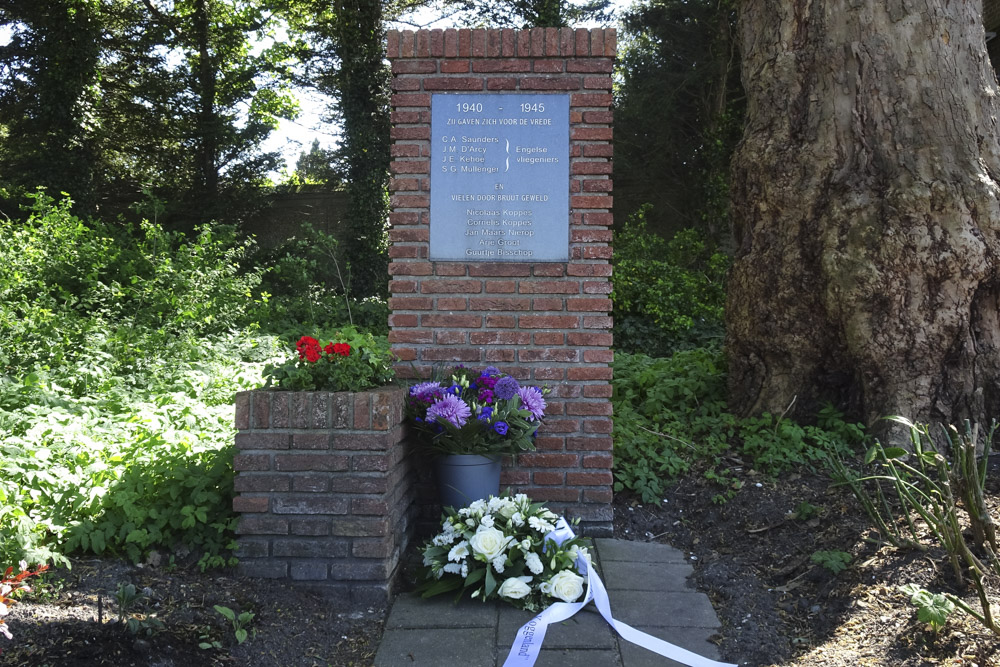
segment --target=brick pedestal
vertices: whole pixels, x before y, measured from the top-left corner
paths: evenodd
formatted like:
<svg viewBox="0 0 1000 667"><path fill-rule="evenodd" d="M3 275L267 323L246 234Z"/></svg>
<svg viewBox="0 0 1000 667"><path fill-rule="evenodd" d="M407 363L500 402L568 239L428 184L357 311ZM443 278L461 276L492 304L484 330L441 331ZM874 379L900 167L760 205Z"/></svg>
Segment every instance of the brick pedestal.
<svg viewBox="0 0 1000 667"><path fill-rule="evenodd" d="M353 605L383 604L389 600L403 551L411 538L414 496L411 451L403 442L402 412L405 389L387 388L361 393L293 392L257 391L237 394L237 444L234 510L241 514L238 529L240 572L250 576L291 579Z"/></svg>
<svg viewBox="0 0 1000 667"><path fill-rule="evenodd" d="M516 466L506 468L502 482L572 517L580 517L585 533L608 536L612 526L611 352L611 268L612 180L611 76L616 40L614 30L535 29L527 30L442 30L389 32L388 57L393 67L391 219L390 342L404 363L398 367L401 375L428 376L433 366L460 363L477 368L492 364L522 381L551 387L546 422L537 440L538 452L519 455ZM569 262L538 263L472 263L429 261L431 162L431 94L444 92L481 93L561 93L570 99Z"/></svg>

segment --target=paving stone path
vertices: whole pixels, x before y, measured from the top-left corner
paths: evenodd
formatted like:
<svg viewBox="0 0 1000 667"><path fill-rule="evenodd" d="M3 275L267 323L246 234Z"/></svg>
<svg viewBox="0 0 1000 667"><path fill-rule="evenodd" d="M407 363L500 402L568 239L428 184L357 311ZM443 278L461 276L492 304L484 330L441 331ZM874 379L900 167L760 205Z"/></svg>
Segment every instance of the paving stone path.
<svg viewBox="0 0 1000 667"><path fill-rule="evenodd" d="M720 624L707 596L686 585L692 569L680 551L666 545L597 538L594 544L599 571L606 586L614 619L711 659L718 659L717 649L709 640ZM519 611L505 604L464 600L455 605L447 595L425 600L412 593L400 595L393 604L375 661L376 667L410 667L417 665L440 667L501 667L519 628L535 615L530 612ZM674 667L680 664L619 638L591 604L569 620L549 626L537 667Z"/></svg>

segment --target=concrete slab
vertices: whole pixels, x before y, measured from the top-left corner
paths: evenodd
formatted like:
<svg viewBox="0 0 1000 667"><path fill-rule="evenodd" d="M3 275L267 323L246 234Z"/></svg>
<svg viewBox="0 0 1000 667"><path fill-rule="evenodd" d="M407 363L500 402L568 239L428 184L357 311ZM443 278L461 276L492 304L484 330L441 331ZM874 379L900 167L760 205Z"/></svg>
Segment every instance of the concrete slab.
<svg viewBox="0 0 1000 667"><path fill-rule="evenodd" d="M542 649L535 667L620 667L621 663L617 652L613 650L585 650L581 649L571 650L550 650ZM498 659L497 666L501 666L506 656L506 653Z"/></svg>
<svg viewBox="0 0 1000 667"><path fill-rule="evenodd" d="M685 585L692 568L682 552L662 544L599 539L594 542L598 567L609 593L614 618L703 656L718 660L716 646L708 641L720 625L707 597ZM535 615L502 603L465 600L455 604L448 595L426 600L412 592L398 596L392 608L374 664L378 667L411 667L416 664L431 667L502 667L518 629ZM541 667L676 667L676 663L620 638L591 606L565 622L549 627L537 665Z"/></svg>
<svg viewBox="0 0 1000 667"><path fill-rule="evenodd" d="M686 627L714 629L718 627L717 617L706 595L695 591L665 593L641 591L616 591L614 595L609 594L611 610L615 619L623 621L634 627L644 626L653 627Z"/></svg>
<svg viewBox="0 0 1000 667"><path fill-rule="evenodd" d="M677 562L686 562L684 553L668 545L649 542L636 542L606 538L598 538L593 540L601 561L605 563L613 561L643 562L650 563Z"/></svg>
<svg viewBox="0 0 1000 667"><path fill-rule="evenodd" d="M687 579L693 572L692 566L685 562L661 562L657 563L621 561L606 565L604 575L602 579L613 602L615 590L636 590L670 592L689 591L693 590L687 585Z"/></svg>
<svg viewBox="0 0 1000 667"><path fill-rule="evenodd" d="M545 648L559 649L566 648L593 649L603 649L612 650L616 648L616 642L613 631L596 610L592 607L588 607L565 621L548 627L544 643ZM510 649L520 627L536 615L532 613L519 611L513 608L501 608L500 612L497 641L498 652L505 656Z"/></svg>
<svg viewBox="0 0 1000 667"><path fill-rule="evenodd" d="M492 648L495 634L494 628L428 629L397 629L386 631L381 641L374 663L375 667L412 667L416 666L433 667L459 666L466 667L495 667L496 661Z"/></svg>
<svg viewBox="0 0 1000 667"><path fill-rule="evenodd" d="M719 660L718 650L716 646L707 640L708 634L704 628L663 628L637 627L637 629L710 659ZM667 659L653 652L619 638L620 651L623 667L682 667L682 663Z"/></svg>
<svg viewBox="0 0 1000 667"><path fill-rule="evenodd" d="M415 593L407 593L399 595L392 607L386 626L387 629L402 628L470 628L483 627L496 628L498 608L497 603L486 603L476 600L463 599L457 603L452 603L452 597L445 595L425 600Z"/></svg>

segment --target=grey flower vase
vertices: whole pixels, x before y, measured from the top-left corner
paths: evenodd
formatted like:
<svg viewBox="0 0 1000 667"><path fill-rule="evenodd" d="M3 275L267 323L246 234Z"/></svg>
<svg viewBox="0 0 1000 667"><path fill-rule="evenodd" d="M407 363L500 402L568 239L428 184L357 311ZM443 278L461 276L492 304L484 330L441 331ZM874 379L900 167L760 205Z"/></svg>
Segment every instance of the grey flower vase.
<svg viewBox="0 0 1000 667"><path fill-rule="evenodd" d="M491 495L499 496L501 456L465 455L448 455L437 458L435 462L440 499L443 507L452 507L457 510L477 500L485 499Z"/></svg>

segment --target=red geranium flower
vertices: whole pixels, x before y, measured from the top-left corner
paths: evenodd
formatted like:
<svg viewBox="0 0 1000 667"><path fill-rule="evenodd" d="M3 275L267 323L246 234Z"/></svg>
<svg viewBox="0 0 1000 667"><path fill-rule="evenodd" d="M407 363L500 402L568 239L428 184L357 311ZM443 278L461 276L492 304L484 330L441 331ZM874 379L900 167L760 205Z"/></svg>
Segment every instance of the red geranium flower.
<svg viewBox="0 0 1000 667"><path fill-rule="evenodd" d="M315 362L319 360L320 356L320 345L317 340L309 336L302 336L296 345L300 360L305 359L311 362Z"/></svg>
<svg viewBox="0 0 1000 667"><path fill-rule="evenodd" d="M339 343L333 345L333 353L338 354L345 357L349 356L350 350L350 346L345 343Z"/></svg>

